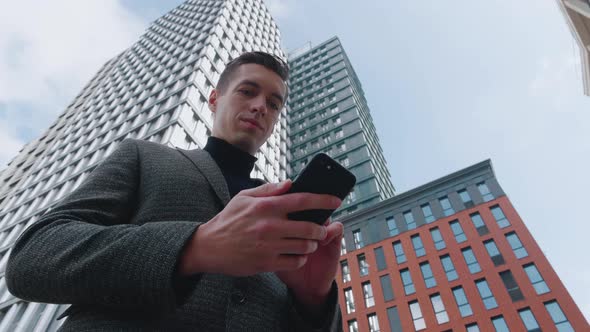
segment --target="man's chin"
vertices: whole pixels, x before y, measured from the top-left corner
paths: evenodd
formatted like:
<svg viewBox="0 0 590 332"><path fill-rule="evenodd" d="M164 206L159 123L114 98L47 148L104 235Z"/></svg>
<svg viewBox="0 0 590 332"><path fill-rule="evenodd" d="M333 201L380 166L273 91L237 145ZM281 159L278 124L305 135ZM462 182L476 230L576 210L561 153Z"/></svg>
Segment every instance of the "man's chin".
<svg viewBox="0 0 590 332"><path fill-rule="evenodd" d="M255 153L262 144L260 146L256 144L255 140L250 137L237 137L232 144L243 151L244 151L253 155L255 154Z"/></svg>

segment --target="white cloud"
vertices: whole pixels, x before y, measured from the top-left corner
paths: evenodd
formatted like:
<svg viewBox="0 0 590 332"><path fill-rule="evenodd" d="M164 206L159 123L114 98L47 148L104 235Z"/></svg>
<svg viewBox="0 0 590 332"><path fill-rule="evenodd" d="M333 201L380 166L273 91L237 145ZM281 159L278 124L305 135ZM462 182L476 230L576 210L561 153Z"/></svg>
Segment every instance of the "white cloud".
<svg viewBox="0 0 590 332"><path fill-rule="evenodd" d="M65 107L107 60L131 45L139 36L144 29L147 22L126 10L117 0L89 0L85 1L67 0L45 1L24 0L4 2L0 14L0 105L4 106L0 113L0 121L5 128L16 128L16 131L2 131L3 138L13 141L21 141L15 136L27 136L22 132L31 132L38 135Z"/></svg>
<svg viewBox="0 0 590 332"><path fill-rule="evenodd" d="M284 18L288 16L293 6L293 1L289 0L265 0L266 4L272 16L279 19Z"/></svg>

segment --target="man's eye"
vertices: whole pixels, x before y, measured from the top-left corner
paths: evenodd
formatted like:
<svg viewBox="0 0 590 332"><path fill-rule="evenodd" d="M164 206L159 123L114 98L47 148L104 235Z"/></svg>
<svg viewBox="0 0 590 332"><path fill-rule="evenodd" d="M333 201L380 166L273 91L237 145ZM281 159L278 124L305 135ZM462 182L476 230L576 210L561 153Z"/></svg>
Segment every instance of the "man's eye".
<svg viewBox="0 0 590 332"><path fill-rule="evenodd" d="M269 102L270 107L274 110L279 110L279 108L280 108L278 104L273 102Z"/></svg>
<svg viewBox="0 0 590 332"><path fill-rule="evenodd" d="M239 89L241 90L237 90L241 93L247 96L249 96L253 95L253 92L249 90L245 89Z"/></svg>

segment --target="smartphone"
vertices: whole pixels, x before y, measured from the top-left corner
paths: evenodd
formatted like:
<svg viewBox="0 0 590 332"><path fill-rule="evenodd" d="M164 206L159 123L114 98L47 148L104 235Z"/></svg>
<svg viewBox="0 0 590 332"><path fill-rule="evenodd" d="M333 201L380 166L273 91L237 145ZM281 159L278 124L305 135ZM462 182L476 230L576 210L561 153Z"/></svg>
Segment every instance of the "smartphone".
<svg viewBox="0 0 590 332"><path fill-rule="evenodd" d="M294 180L290 189L286 194L302 192L332 195L344 200L353 188L356 182L356 177L349 171L327 155L323 153L318 153L311 160ZM316 209L314 210L306 210L289 213L288 218L292 220L305 221L313 222L322 225L330 216L335 210Z"/></svg>

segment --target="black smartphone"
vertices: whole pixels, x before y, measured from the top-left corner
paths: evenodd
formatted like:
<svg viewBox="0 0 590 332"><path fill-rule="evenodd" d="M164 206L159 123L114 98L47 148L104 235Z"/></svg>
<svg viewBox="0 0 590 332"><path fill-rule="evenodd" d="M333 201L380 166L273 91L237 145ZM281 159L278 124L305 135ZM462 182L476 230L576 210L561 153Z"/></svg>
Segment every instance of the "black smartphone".
<svg viewBox="0 0 590 332"><path fill-rule="evenodd" d="M353 188L356 182L356 177L349 171L327 155L323 153L318 153L311 160L294 180L290 189L287 193L308 192L308 193L325 194L336 196L343 201ZM288 218L292 220L305 221L313 222L322 225L330 216L335 210L316 209L314 210L306 210L289 213Z"/></svg>

